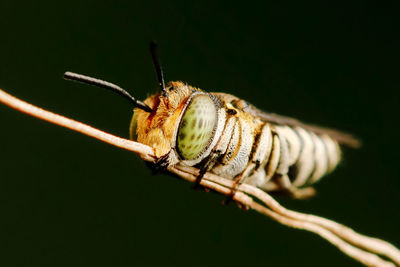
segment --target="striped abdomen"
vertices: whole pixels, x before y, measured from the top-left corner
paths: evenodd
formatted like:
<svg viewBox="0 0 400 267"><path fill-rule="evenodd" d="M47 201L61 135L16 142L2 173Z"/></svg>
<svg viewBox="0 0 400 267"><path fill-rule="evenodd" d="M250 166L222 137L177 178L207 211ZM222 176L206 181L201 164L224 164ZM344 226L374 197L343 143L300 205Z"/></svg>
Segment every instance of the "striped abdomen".
<svg viewBox="0 0 400 267"><path fill-rule="evenodd" d="M336 141L326 135L318 135L299 127L291 127L264 122L252 117L244 116L240 114L227 117L222 135L214 148L215 160L211 172L226 178L242 180L246 183L255 185L267 191L291 189L309 185L318 181L321 177L334 169L340 160L340 149Z"/></svg>

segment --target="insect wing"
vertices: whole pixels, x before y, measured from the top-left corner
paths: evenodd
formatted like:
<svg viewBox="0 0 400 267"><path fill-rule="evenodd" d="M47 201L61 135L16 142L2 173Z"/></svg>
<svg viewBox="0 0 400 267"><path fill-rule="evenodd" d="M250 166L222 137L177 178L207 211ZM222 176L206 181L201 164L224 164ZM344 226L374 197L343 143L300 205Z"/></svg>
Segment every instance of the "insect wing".
<svg viewBox="0 0 400 267"><path fill-rule="evenodd" d="M349 146L357 149L361 145L360 141L350 134L342 132L337 130L309 124L304 123L298 120L293 118L280 115L273 113L268 113L261 110L257 108L252 105L249 105L243 110L253 116L260 118L261 120L270 122L275 124L286 125L291 127L298 126L315 133L321 135L325 134L336 140L340 144Z"/></svg>
<svg viewBox="0 0 400 267"><path fill-rule="evenodd" d="M269 113L261 110L257 108L253 105L243 100L232 95L227 94L223 93L213 93L224 101L232 104L235 108L240 109L248 114L258 118L263 121L271 123L280 125L284 125L292 127L298 126L319 135L323 135L325 134L336 140L339 144L346 145L350 147L357 148L361 146L361 142L350 134L342 132L337 130L309 124L304 123L294 118L289 117L273 113Z"/></svg>

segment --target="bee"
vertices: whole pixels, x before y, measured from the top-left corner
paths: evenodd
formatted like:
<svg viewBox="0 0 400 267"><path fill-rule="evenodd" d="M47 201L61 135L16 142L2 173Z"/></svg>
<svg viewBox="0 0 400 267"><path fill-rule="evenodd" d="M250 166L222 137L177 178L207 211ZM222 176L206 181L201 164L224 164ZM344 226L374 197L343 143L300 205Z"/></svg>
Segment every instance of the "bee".
<svg viewBox="0 0 400 267"><path fill-rule="evenodd" d="M247 183L268 192L284 192L298 198L311 196L314 191L311 186L327 174L334 170L341 160L341 144L356 148L360 145L359 141L349 134L330 129L304 123L295 119L263 111L243 100L230 94L207 92L179 81L165 83L162 69L158 57L155 43L151 43L150 49L158 80L160 91L152 95L142 102L136 99L119 86L105 81L70 72L64 73L64 78L97 86L111 90L130 100L135 107L130 127L130 138L153 148L157 158L155 168L163 170L169 166L178 164L197 167L200 171L197 178L197 185L206 172L211 172L225 178L234 180L236 185ZM233 187L232 194L236 191Z"/></svg>

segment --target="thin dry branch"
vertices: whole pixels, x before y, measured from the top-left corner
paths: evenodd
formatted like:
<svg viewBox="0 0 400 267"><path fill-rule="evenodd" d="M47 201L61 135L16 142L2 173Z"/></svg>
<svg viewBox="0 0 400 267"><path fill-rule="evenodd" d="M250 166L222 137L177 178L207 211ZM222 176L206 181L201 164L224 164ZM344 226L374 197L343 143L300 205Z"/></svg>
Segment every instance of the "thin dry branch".
<svg viewBox="0 0 400 267"><path fill-rule="evenodd" d="M322 237L335 246L344 253L362 263L368 266L394 266L393 263L383 260L375 254L385 255L400 267L400 265L397 260L400 254L399 250L391 244L382 240L365 236L357 233L353 230L345 226L321 217L309 214L305 214L289 210L282 206L267 193L259 189L249 185L243 184L238 189L238 193L234 196L235 201L261 213L284 225L294 228L310 231ZM212 186L215 188L208 187L209 184L201 184L204 186L213 189L222 194L229 196L231 188L235 185L231 181L207 172L203 180L207 180L213 184L217 184L221 187ZM176 166L175 168L171 168L170 171L189 181L194 182L197 174L198 170L194 168L185 166ZM250 196L254 197L267 206L263 206L253 200ZM220 190L222 186L225 190ZM339 226L341 227L333 227L333 225Z"/></svg>
<svg viewBox="0 0 400 267"><path fill-rule="evenodd" d="M235 195L234 200L243 205L259 212L286 226L309 231L314 233L320 236L338 248L344 253L362 263L369 266L394 266L394 263L400 266L400 251L390 243L382 240L365 236L357 233L353 230L345 226L324 218L313 215L292 211L287 209L282 206L267 193L255 187L246 184L242 184ZM143 160L154 162L155 158L152 148L139 143L112 135L82 123L42 109L20 100L0 90L0 102L17 110L30 115L84 134L110 144L139 154ZM229 196L233 185L232 181L210 173L207 173L201 183L205 187L225 195ZM169 171L190 182L194 182L199 170L195 168L177 165L168 168ZM382 259L376 255L378 254L382 255L393 261L393 263ZM257 198L262 204L255 201Z"/></svg>

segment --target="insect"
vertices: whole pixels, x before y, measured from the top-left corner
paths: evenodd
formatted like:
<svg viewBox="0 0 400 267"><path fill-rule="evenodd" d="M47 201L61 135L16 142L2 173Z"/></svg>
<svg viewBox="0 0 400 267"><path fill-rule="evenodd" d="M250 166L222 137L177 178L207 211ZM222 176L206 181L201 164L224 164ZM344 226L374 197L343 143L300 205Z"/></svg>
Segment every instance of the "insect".
<svg viewBox="0 0 400 267"><path fill-rule="evenodd" d="M344 253L368 266L394 266L391 262L382 259L376 255L383 255L400 266L400 251L392 245L382 240L361 235L345 226L321 217L287 210L269 196L268 192L285 192L296 198L310 197L314 191L310 186L337 166L341 157L340 144L355 147L360 145L359 141L350 135L334 130L303 123L295 119L261 111L247 102L232 95L221 93L209 93L181 82L171 82L165 85L161 66L156 53L156 46L152 42L151 51L161 91L140 102L119 86L102 80L70 72L63 74L66 79L77 81L111 90L130 100L135 107L130 127L131 139L139 142L130 141L99 130L87 125L31 105L0 90L0 102L22 112L76 131L139 154L146 161L151 162L156 169L165 169L183 178L228 196L228 200L233 199L239 204L259 212L285 225L316 233L340 249Z"/></svg>
<svg viewBox="0 0 400 267"><path fill-rule="evenodd" d="M211 172L225 178L234 180L236 185L245 183L256 186L268 192L273 191L286 192L297 198L310 197L314 192L310 186L335 168L340 161L341 155L340 145L359 146L359 142L351 135L334 130L303 123L295 119L271 113L264 112L243 100L232 95L224 93L209 93L182 82L172 82L165 84L162 69L157 55L156 46L153 42L150 47L153 61L156 70L160 91L142 101L137 100L120 87L111 83L71 72L65 72L64 78L109 89L129 99L135 107L130 129L130 137L153 148L157 157L156 169L164 169L171 165L179 164L198 167L200 171L197 180L197 184L206 172ZM232 194L236 191L233 187Z"/></svg>

